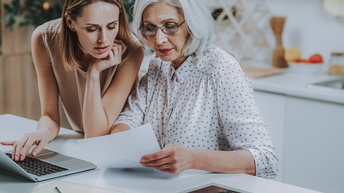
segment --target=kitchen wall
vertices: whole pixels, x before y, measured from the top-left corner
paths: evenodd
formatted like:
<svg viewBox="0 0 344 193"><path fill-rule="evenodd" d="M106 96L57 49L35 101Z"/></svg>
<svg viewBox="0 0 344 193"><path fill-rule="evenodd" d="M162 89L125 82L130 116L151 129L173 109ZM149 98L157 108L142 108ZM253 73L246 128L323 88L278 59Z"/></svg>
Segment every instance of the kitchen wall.
<svg viewBox="0 0 344 193"><path fill-rule="evenodd" d="M302 56L306 58L315 53L319 53L323 55L325 63L329 62L331 51L344 51L344 18L340 19L335 19L326 13L323 8L323 0L264 0L269 8L272 16L286 16L287 18L286 23L284 27L283 40L284 47L287 48L292 46L296 46L300 48L302 52ZM271 46L275 44L272 32L266 32L272 34L267 36L271 42Z"/></svg>

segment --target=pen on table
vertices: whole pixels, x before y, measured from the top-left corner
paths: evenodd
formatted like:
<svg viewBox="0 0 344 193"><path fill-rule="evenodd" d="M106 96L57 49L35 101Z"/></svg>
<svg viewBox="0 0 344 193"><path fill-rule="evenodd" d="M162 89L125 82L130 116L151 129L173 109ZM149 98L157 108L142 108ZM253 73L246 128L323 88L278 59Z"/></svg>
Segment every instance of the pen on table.
<svg viewBox="0 0 344 193"><path fill-rule="evenodd" d="M55 189L58 193L62 193L58 187L55 187Z"/></svg>

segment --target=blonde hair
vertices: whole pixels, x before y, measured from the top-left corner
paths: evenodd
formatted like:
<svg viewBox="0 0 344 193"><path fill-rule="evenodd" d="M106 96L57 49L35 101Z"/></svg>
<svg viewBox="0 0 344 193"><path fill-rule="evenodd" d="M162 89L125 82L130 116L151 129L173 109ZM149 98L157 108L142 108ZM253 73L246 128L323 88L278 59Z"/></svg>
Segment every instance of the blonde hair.
<svg viewBox="0 0 344 193"><path fill-rule="evenodd" d="M116 5L119 9L120 12L119 17L119 30L118 34L116 38L122 40L127 46L127 50L134 46L135 42L131 34L128 22L126 16L125 11L122 0L65 0L62 13L62 23L60 36L59 41L59 50L61 54L63 65L66 70L71 70L80 67L82 59L83 54L78 40L77 34L69 29L67 25L67 21L65 15L66 13L74 22L79 17L80 17L84 6L86 6L99 1L102 1Z"/></svg>

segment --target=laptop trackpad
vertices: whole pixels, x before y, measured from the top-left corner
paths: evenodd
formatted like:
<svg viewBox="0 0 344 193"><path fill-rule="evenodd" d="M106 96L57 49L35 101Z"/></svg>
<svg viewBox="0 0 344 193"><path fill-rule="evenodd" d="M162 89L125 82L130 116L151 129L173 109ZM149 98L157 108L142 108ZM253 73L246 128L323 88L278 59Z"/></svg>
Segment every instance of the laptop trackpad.
<svg viewBox="0 0 344 193"><path fill-rule="evenodd" d="M35 157L35 158L51 162L55 163L68 160L71 159L70 157L66 156L63 155L55 152L44 149L36 156Z"/></svg>

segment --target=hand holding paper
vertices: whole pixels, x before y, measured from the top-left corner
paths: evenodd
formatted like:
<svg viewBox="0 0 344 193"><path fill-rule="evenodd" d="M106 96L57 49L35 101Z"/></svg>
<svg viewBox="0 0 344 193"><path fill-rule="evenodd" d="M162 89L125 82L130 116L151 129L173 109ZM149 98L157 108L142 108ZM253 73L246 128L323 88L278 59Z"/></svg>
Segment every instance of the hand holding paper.
<svg viewBox="0 0 344 193"><path fill-rule="evenodd" d="M88 156L90 161L99 166L111 168L132 168L143 167L139 162L143 155L150 154L161 150L151 125L147 124L137 128L109 135L98 137L78 140L78 142L81 146L84 153Z"/></svg>

